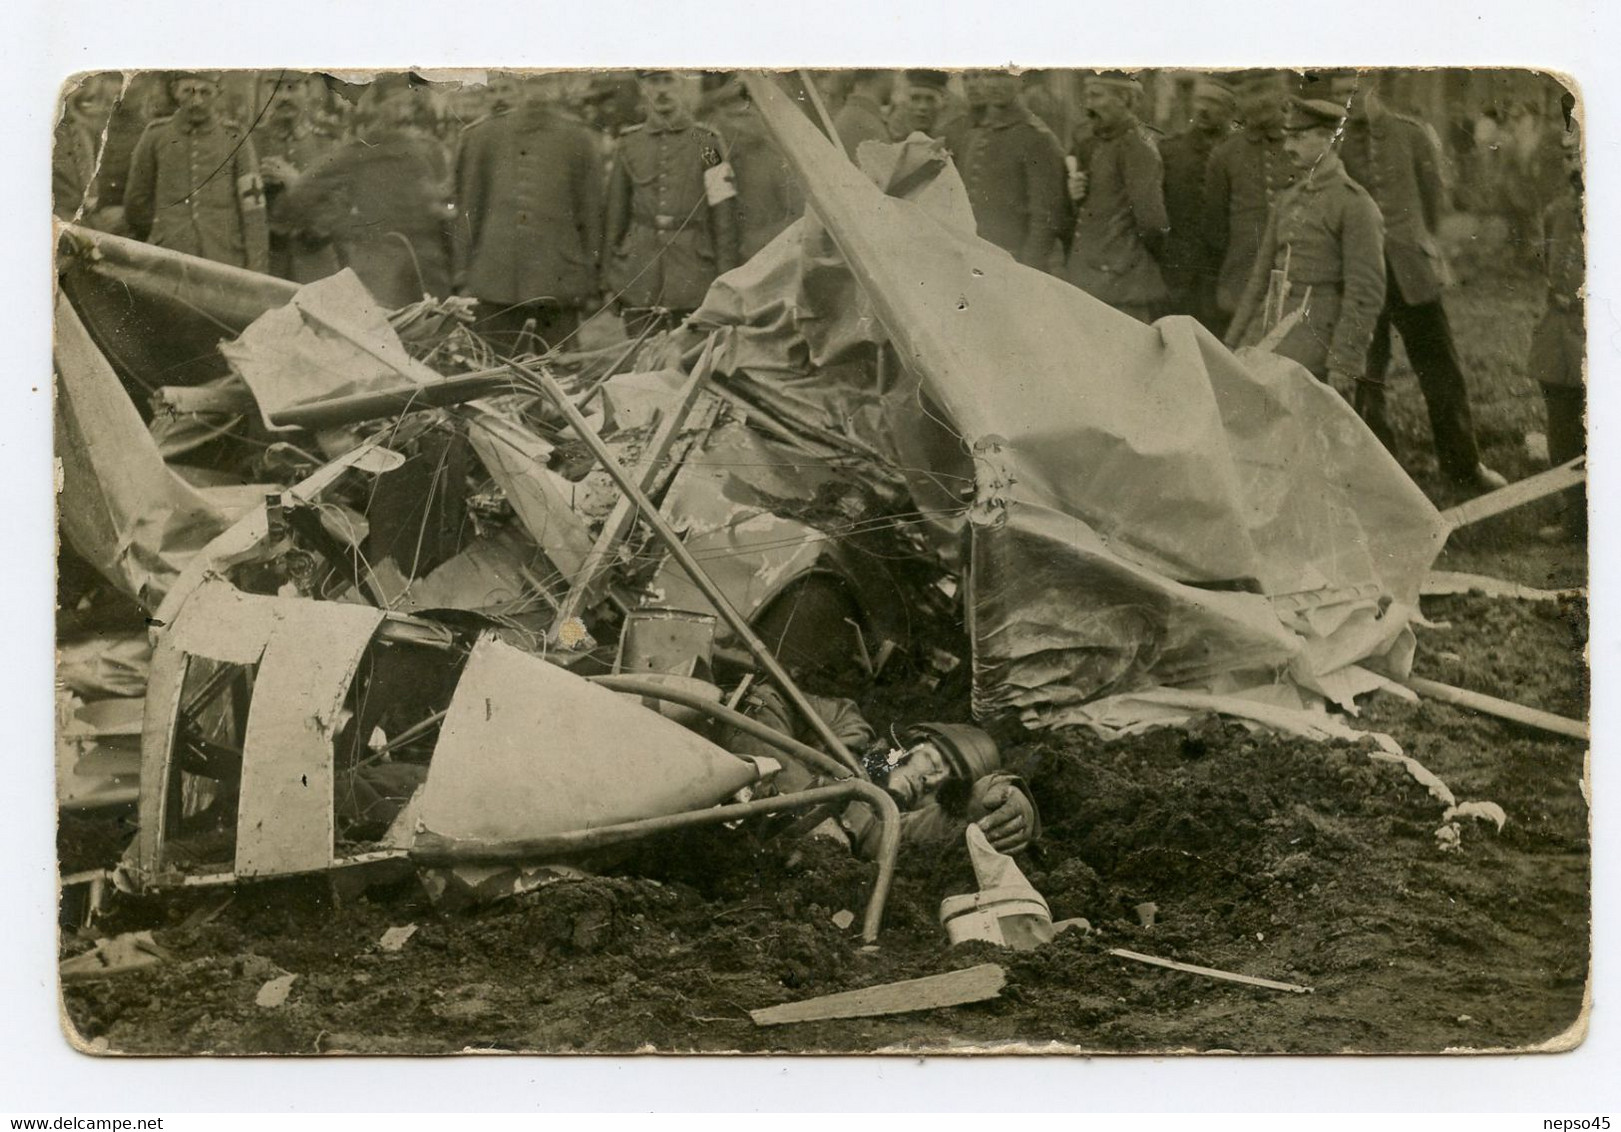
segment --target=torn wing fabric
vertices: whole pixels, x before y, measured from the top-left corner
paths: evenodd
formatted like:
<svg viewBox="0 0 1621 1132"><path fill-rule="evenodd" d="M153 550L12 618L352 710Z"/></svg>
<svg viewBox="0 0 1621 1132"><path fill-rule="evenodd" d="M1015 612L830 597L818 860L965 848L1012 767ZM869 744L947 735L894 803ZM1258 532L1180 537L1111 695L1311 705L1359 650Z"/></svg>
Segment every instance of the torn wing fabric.
<svg viewBox="0 0 1621 1132"><path fill-rule="evenodd" d="M388 320L388 311L377 303L350 268L301 287L289 302L266 311L234 340L221 343L219 348L235 372L247 383L267 420L290 408L358 392L398 388L409 381L431 381L439 375L411 359Z"/></svg>
<svg viewBox="0 0 1621 1132"><path fill-rule="evenodd" d="M968 588L978 710L1020 709L1032 722L1065 723L1065 707L1106 691L1207 679L1238 669L1303 680L1370 657L1404 663L1406 613L1443 538L1439 516L1343 401L1291 362L1229 352L1188 318L1170 318L1148 327L941 219L916 203L887 195L804 117L767 78L748 77L756 104L892 343L974 459L973 551Z"/></svg>
<svg viewBox="0 0 1621 1132"><path fill-rule="evenodd" d="M59 521L68 544L120 590L153 611L188 560L227 528L234 517L174 473L164 462L129 397L67 299L59 294L55 306L55 363L58 380L54 446L60 467Z"/></svg>

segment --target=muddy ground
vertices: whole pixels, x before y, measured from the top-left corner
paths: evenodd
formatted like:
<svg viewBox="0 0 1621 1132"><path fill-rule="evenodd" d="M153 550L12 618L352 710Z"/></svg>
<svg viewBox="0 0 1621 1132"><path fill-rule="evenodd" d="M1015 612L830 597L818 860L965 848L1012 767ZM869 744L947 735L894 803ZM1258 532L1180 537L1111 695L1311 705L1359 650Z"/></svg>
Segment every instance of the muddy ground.
<svg viewBox="0 0 1621 1132"><path fill-rule="evenodd" d="M462 1050L799 1052L945 1049L1013 1043L1102 1051L1378 1052L1518 1048L1554 1041L1578 1020L1589 963L1589 845L1581 744L1437 704L1373 697L1356 725L1388 732L1463 798L1499 803L1508 824L1465 820L1456 850L1441 848L1442 807L1400 768L1370 761L1363 749L1263 737L1219 721L1107 745L1080 733L1017 737L1008 758L1030 778L1048 829L1021 863L1058 917L1086 916L1095 927L1029 953L948 944L936 918L940 898L973 888L965 856L954 853L905 856L877 950L861 949L858 920L874 870L821 841L759 841L747 830L710 832L654 844L613 875L559 882L485 911L441 916L408 881L339 902L321 881L243 886L223 908L206 900L119 906L101 931L151 927L172 960L151 969L65 989L66 1025L90 1048L129 1053L449 1053ZM1585 605L1472 597L1428 599L1417 664L1419 674L1567 715L1586 716ZM1520 365L1538 308L1534 283L1477 278L1450 297L1488 460L1515 479L1538 469L1522 438L1542 426L1540 400ZM897 1017L757 1029L746 1014L752 1008L990 961L1008 969L1008 988L993 1002ZM1462 533L1439 564L1547 587L1585 584L1585 551L1537 541L1552 508L1541 504ZM963 689L950 682L931 692L909 681L872 690L864 705L875 724L964 717ZM64 871L111 863L131 832L127 813L67 820L59 838ZM1453 502L1435 482L1421 400L1405 374L1393 396L1400 455L1442 506ZM1310 986L1311 995L1282 994L1129 963L1105 953L1115 946ZM298 975L283 1006L256 1006L259 988L284 973ZM418 925L400 952L378 947L387 927ZM1159 909L1150 927L1133 910L1146 901ZM833 917L855 911L858 926L841 931ZM89 945L67 934L64 956Z"/></svg>

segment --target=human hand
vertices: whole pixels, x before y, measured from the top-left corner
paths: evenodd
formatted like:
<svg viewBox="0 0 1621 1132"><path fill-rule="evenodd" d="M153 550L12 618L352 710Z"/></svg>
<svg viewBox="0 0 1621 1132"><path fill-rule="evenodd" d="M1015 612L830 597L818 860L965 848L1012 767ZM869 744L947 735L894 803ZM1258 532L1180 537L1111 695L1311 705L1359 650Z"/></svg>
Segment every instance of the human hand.
<svg viewBox="0 0 1621 1132"><path fill-rule="evenodd" d="M1082 171L1077 170L1067 173L1067 189L1070 199L1074 202L1078 203L1085 197L1088 184L1088 175Z"/></svg>
<svg viewBox="0 0 1621 1132"><path fill-rule="evenodd" d="M982 815L975 820L993 848L1005 853L1015 852L1027 845L1034 828L1034 812L1029 797L1010 780L1003 777L991 777L976 783L970 802L969 813Z"/></svg>

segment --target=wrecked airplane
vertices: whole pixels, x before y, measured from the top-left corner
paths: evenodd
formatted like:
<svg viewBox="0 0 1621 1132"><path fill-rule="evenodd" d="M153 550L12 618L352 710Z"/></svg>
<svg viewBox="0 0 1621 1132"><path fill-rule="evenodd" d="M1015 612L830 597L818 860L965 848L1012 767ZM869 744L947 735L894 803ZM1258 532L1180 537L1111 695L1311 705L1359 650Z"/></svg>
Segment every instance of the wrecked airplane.
<svg viewBox="0 0 1621 1132"><path fill-rule="evenodd" d="M945 673L959 663L930 628L961 622L975 718L1119 734L1213 710L1304 735L1349 731L1324 709L1409 675L1418 592L1448 525L1345 403L1294 364L1252 350L1235 355L1184 317L1144 326L977 238L961 181L937 142L866 143L855 166L766 77L747 83L768 129L806 188L812 211L716 284L685 327L592 350L499 356L472 332L462 299L383 310L350 271L296 287L70 225L61 226L56 350L62 542L147 619L113 641L79 641L80 701L130 694L145 664L137 836L126 878L147 890L369 866L412 867L476 890L496 871L574 864L642 836L786 811L867 807L883 833L863 935L875 937L902 827L895 801L797 688L804 673L834 670L869 680L896 663ZM120 780L97 795L95 760L78 754L77 801L132 799L128 712L103 720ZM802 743L735 710L757 676L780 690L808 730ZM721 743L727 727L746 730L782 757L740 756ZM138 675L115 682L91 664L116 644ZM803 771L802 789L770 791L785 762Z"/></svg>

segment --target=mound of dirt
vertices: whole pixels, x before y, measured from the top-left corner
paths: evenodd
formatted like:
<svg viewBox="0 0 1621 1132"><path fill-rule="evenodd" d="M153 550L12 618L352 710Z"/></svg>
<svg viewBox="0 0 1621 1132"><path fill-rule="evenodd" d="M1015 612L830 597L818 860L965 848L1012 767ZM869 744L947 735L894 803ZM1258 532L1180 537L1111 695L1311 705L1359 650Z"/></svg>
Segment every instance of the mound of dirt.
<svg viewBox="0 0 1621 1132"><path fill-rule="evenodd" d="M1588 964L1588 864L1581 746L1439 705L1375 699L1364 725L1394 732L1461 796L1497 801L1510 817L1501 835L1490 822L1464 821L1456 850L1437 841L1443 808L1399 766L1370 760L1360 745L1317 745L1258 734L1214 718L1194 728L1106 744L1079 731L1021 739L1006 748L1008 762L1030 779L1047 831L1021 863L1058 918L1085 916L1095 927L1024 954L979 944L950 948L936 916L941 898L974 888L965 852L915 852L904 855L877 948L861 947L860 921L876 870L827 840L771 836L771 829L708 829L647 844L605 876L555 880L526 895L472 912L442 917L408 880L338 905L324 880L241 885L228 904L123 905L102 931L148 926L176 960L137 973L66 987L67 1016L80 1039L129 1053L453 1052L458 1050L701 1051L905 1050L1029 1046L1111 1050L1380 1051L1518 1047L1554 1039L1578 1018ZM1581 697L1583 676L1559 665L1505 667L1504 634L1537 651L1568 648L1568 622L1529 602L1497 603L1489 616L1461 597L1427 610L1490 627L1436 636L1425 656L1456 652L1459 679L1496 673L1551 709ZM990 961L1008 968L1009 987L993 1002L911 1015L756 1029L748 1009ZM1115 947L1312 986L1313 995L1294 996L1131 963L1107 953ZM281 1007L257 1006L258 989L283 973L298 975ZM378 946L387 928L413 922L419 928L397 953ZM867 705L877 721L906 698L886 688ZM1150 924L1135 911L1144 902L1158 908ZM914 719L941 705L922 697Z"/></svg>

